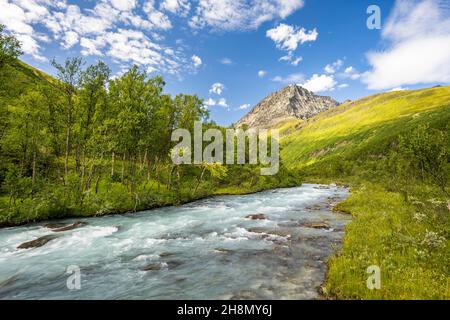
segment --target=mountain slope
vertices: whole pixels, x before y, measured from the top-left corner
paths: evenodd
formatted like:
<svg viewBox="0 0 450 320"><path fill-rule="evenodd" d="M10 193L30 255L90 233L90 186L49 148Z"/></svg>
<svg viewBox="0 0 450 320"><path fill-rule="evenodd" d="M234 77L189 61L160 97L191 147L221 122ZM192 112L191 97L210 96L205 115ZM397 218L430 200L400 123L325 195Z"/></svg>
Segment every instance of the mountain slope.
<svg viewBox="0 0 450 320"><path fill-rule="evenodd" d="M253 110L236 123L236 128L245 125L251 128L270 128L284 121L299 119L308 119L319 113L337 106L338 102L329 97L324 97L315 95L311 92L297 85L290 85L268 96L255 106Z"/></svg>
<svg viewBox="0 0 450 320"><path fill-rule="evenodd" d="M327 281L322 288L323 295L339 299L450 299L450 293L448 289L450 249L450 199L448 195L450 184L450 87L438 87L420 90L389 92L346 103L334 109L322 113L306 122L293 124L281 139L281 155L283 164L305 176L306 180L322 183L338 182L350 185L351 191L349 198L335 206L335 210L351 214L354 220L346 226L344 241L339 252L328 261ZM368 266L378 266L381 273L381 287L377 290L369 290L366 283ZM442 177L445 185L442 189L435 177Z"/></svg>
<svg viewBox="0 0 450 320"><path fill-rule="evenodd" d="M357 101L344 103L336 108L322 113L304 123L299 124L289 130L290 133L282 138L282 147L281 156L284 164L291 168L303 169L327 162L336 158L359 159L374 159L383 154L389 147L395 137L424 123L443 128L450 122L450 87L438 87L421 90L390 92L367 97Z"/></svg>
<svg viewBox="0 0 450 320"><path fill-rule="evenodd" d="M41 71L17 59L15 62L5 65L3 69L0 72L0 104L2 103L7 104L12 102L30 89L38 85L47 85L52 82L56 81L55 79Z"/></svg>

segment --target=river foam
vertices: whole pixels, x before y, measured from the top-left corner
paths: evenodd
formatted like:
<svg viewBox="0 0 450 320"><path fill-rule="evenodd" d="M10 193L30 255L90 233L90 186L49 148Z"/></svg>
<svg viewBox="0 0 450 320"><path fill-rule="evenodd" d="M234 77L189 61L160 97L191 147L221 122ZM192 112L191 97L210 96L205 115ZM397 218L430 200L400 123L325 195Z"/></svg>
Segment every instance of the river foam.
<svg viewBox="0 0 450 320"><path fill-rule="evenodd" d="M83 219L87 224L69 231L55 232L38 224L0 230L0 298L9 299L207 299L213 298L256 299L309 299L317 296L317 288L323 281L326 269L326 260L343 237L343 229L350 217L330 212L330 198L337 202L347 196L347 190L338 186L322 187L315 185L304 185L298 188L280 189L243 196L223 196L206 199L178 207L169 207L132 214ZM81 273L81 290L70 290L66 288L67 266L79 266ZM28 249L16 249L19 244L48 235L57 236L41 247ZM265 219L253 220L247 217L256 214L263 215ZM73 223L73 219L62 222Z"/></svg>

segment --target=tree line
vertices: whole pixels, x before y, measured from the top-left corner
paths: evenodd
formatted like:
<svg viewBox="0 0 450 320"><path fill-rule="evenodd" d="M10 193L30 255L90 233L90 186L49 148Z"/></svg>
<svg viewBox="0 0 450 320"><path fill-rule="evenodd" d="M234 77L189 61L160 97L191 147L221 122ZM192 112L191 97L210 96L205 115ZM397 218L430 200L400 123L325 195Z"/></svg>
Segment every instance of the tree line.
<svg viewBox="0 0 450 320"><path fill-rule="evenodd" d="M219 164L173 165L170 158L175 142L170 141L173 129L184 128L193 133L195 121L203 121L205 130L211 128L225 129L209 121L209 114L201 99L195 95L179 94L173 97L164 92L165 82L161 76L151 77L136 65L120 76L112 77L110 68L102 60L88 66L80 57L68 58L62 63L51 61L55 71L55 78L45 77L26 87L12 66L18 66L18 58L22 53L19 42L13 37L4 33L4 28L0 26L0 128L0 149L1 153L0 178L1 191L0 200L0 216L5 221L17 220L22 221L83 213L117 212L185 201L214 192L219 182L225 179L225 188L232 185L244 191L253 191L276 186L282 182L281 175L277 177L260 177L257 166L242 166L238 169L228 168ZM19 88L23 89L11 99L6 98Z"/></svg>

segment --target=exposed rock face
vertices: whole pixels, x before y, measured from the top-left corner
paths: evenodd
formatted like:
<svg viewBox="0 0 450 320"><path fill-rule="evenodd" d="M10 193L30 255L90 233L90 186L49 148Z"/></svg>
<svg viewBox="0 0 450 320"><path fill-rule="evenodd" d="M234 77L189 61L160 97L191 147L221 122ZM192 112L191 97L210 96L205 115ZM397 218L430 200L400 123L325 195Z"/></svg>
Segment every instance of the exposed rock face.
<svg viewBox="0 0 450 320"><path fill-rule="evenodd" d="M283 121L297 119L308 119L326 110L336 107L340 104L330 97L318 96L298 85L290 85L270 95L263 100L250 112L234 125L238 127L246 125L250 128L270 128Z"/></svg>
<svg viewBox="0 0 450 320"><path fill-rule="evenodd" d="M50 235L45 235L47 236L43 236L34 240L29 241L21 244L16 248L20 249L24 249L35 248L40 247L44 245L48 242L56 238L56 236Z"/></svg>

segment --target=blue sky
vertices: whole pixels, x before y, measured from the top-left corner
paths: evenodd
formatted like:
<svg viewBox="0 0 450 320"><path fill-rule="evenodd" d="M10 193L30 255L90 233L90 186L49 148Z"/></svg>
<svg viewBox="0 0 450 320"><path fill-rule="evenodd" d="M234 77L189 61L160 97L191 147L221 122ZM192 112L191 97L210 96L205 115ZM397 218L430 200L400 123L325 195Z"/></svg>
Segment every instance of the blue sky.
<svg viewBox="0 0 450 320"><path fill-rule="evenodd" d="M264 97L290 83L299 84L321 95L329 95L339 101L358 98L381 91L416 88L450 83L450 0L348 0L344 1L328 0L126 0L75 1L71 0L0 0L0 23L5 24L8 31L17 35L24 45L24 61L50 74L55 74L48 61L53 58L62 61L67 57L83 55L88 64L100 59L108 63L114 75L119 75L134 63L153 74L162 74L167 81L166 92L171 94L184 93L197 94L207 102L213 120L222 125L228 125L236 121ZM367 26L369 5L377 5L381 10L381 29L370 30Z"/></svg>

